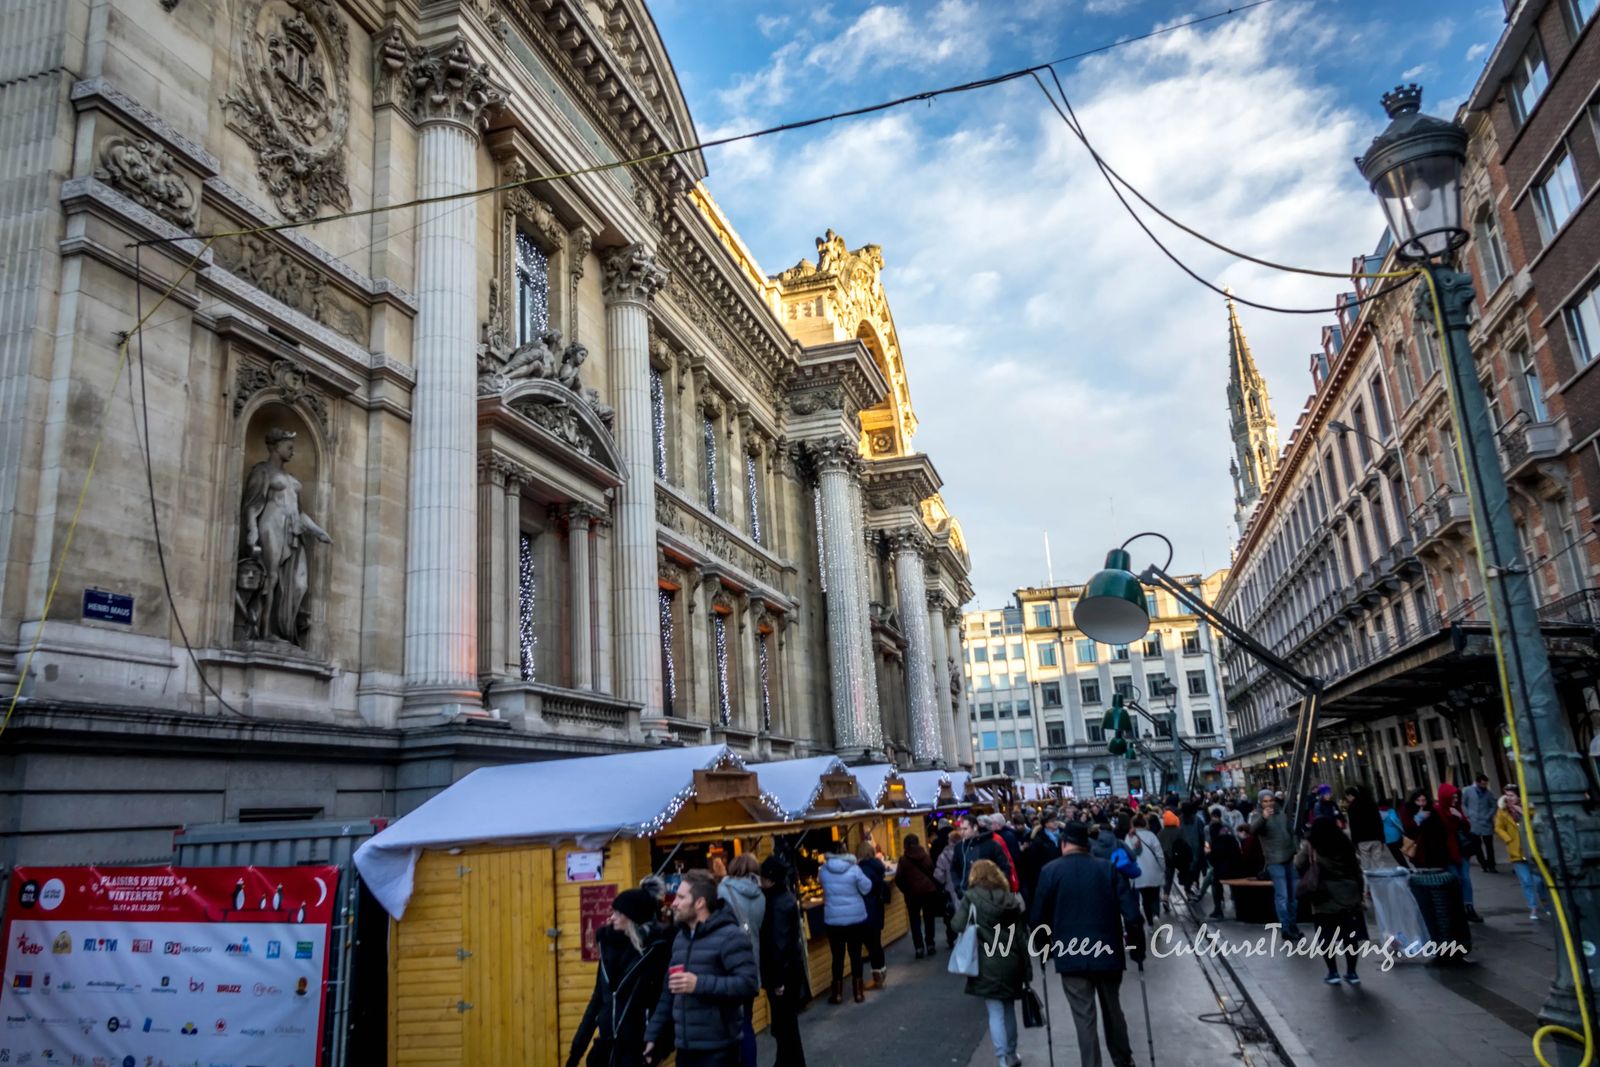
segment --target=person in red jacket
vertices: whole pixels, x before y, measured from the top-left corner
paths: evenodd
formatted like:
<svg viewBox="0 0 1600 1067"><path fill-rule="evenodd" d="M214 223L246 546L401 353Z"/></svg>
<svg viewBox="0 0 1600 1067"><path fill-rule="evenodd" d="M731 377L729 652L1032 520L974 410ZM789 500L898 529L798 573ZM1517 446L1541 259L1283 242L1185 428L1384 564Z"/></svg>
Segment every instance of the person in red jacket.
<svg viewBox="0 0 1600 1067"><path fill-rule="evenodd" d="M1460 881L1464 907L1469 921L1480 923L1484 921L1475 909L1469 862L1472 852L1462 848L1464 841L1472 842L1473 827L1461 810L1459 789L1450 783L1442 783L1439 788L1436 810L1445 828L1445 845L1450 861L1447 868L1455 873Z"/></svg>

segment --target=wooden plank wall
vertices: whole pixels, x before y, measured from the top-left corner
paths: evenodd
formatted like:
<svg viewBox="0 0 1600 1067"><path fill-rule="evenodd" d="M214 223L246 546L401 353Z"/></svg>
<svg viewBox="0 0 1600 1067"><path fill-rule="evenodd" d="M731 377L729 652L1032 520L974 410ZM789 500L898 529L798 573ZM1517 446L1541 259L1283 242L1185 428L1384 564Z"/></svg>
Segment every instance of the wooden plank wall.
<svg viewBox="0 0 1600 1067"><path fill-rule="evenodd" d="M555 909L553 925L562 931L555 943L557 971L553 985L558 999L558 1056L565 1056L592 994L598 969L597 962L583 960L580 909L580 883L566 883L566 856L577 847L568 842L555 850L551 872ZM637 887L639 880L649 873L649 841L619 839L607 847L601 883L614 886L617 891ZM536 1061L555 1063L556 1059Z"/></svg>
<svg viewBox="0 0 1600 1067"><path fill-rule="evenodd" d="M464 998L473 1007L465 1012L464 1064L535 1064L559 1062L556 1008L551 992L556 980L556 950L547 930L554 925L555 910L551 876L553 855L547 847L525 847L466 849L460 858L471 870L463 877L465 949L471 954L462 963Z"/></svg>
<svg viewBox="0 0 1600 1067"><path fill-rule="evenodd" d="M423 852L416 868L413 893L403 922L390 922L389 1061L393 1066L463 1064L463 1014L457 1010L457 1002L462 999L461 964L455 953L462 944L462 891L457 869L459 857L437 852Z"/></svg>

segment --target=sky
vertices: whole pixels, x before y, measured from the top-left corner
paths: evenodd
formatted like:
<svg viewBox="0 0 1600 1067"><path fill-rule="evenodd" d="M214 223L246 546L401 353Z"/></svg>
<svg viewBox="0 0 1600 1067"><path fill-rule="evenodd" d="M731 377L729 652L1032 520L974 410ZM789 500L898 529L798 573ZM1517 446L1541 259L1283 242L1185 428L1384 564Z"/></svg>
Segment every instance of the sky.
<svg viewBox="0 0 1600 1067"><path fill-rule="evenodd" d="M1173 539L1177 574L1226 566L1234 533L1227 404L1227 316L1223 299L1187 277L1140 231L1031 78L813 128L707 150L708 187L769 274L815 255L815 238L831 227L853 248L878 243L919 427L913 446L931 457L973 557L974 608L1002 606L1019 586L1085 581L1108 551L1137 531L1160 530ZM1504 22L1497 0L1274 0L1262 6L1056 67L1086 135L1103 158L1165 211L1233 247L1274 261L1340 271L1378 243L1384 223L1352 161L1387 123L1378 98L1399 81L1420 81L1427 112L1452 115L1474 84ZM755 0L656 0L651 6L702 140L821 115L1045 62L1228 8L1227 0L932 0L808 3ZM1312 387L1307 365L1332 314L1286 315L1240 307L1240 317L1286 441ZM1290 307L1329 308L1346 284L1267 270L1211 249L1152 218L1151 227L1199 275L1248 299Z"/></svg>

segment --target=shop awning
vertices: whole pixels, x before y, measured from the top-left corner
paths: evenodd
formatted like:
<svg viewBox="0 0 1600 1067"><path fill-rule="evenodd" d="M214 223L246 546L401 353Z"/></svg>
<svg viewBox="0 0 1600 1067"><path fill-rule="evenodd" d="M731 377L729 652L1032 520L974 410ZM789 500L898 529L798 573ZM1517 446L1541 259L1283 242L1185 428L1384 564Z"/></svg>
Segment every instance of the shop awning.
<svg viewBox="0 0 1600 1067"><path fill-rule="evenodd" d="M737 754L723 744L484 767L470 773L361 845L353 859L369 889L391 915L400 919L411 896L415 864L422 849L499 841L552 842L574 838L581 847L599 847L616 836L646 836L660 831L696 793L697 772L746 769ZM766 799L778 818L779 801Z"/></svg>
<svg viewBox="0 0 1600 1067"><path fill-rule="evenodd" d="M950 773L941 769L926 770L905 772L902 776L905 783L907 795L915 807L936 808L940 806L941 792L950 784Z"/></svg>

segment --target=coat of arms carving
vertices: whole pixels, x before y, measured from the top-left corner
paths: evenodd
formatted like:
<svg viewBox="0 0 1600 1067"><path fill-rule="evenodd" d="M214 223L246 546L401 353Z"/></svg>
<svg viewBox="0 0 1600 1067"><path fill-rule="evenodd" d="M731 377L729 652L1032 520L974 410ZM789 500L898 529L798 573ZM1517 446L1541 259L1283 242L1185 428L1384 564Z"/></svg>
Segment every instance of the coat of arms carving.
<svg viewBox="0 0 1600 1067"><path fill-rule="evenodd" d="M289 220L311 219L325 207L346 208L350 202L344 155L350 116L348 77L350 51L349 28L328 0L256 0L239 5L240 70L223 104L232 125L251 142L257 154L259 176L280 212Z"/></svg>

